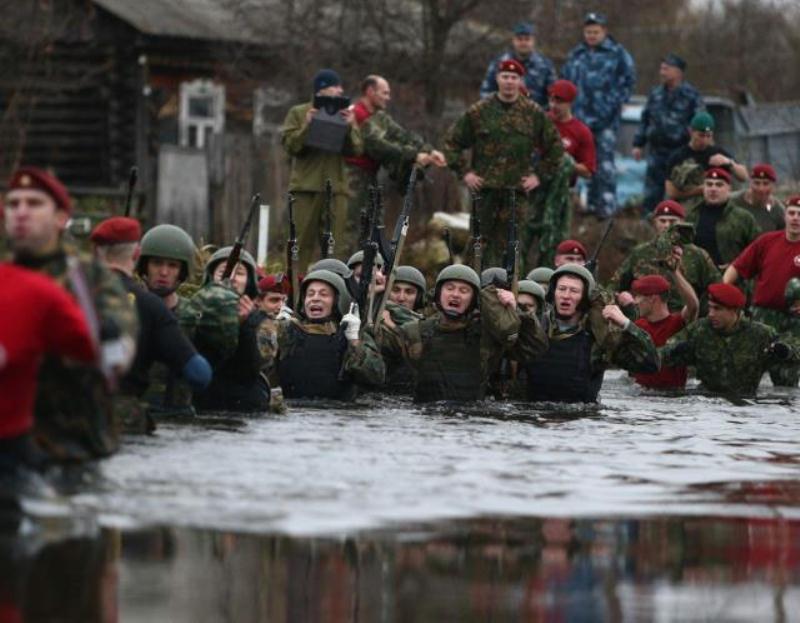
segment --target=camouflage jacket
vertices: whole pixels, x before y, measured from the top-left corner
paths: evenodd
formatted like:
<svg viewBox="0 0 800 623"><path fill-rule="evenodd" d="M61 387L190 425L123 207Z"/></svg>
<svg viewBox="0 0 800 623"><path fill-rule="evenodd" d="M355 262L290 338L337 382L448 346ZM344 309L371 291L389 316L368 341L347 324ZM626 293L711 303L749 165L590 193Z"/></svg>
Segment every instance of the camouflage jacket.
<svg viewBox="0 0 800 623"><path fill-rule="evenodd" d="M213 282L204 285L189 299L179 306L177 314L181 327L197 349L209 362L214 368L230 357L237 350L240 330L240 325L238 311L239 295L229 287Z"/></svg>
<svg viewBox="0 0 800 623"><path fill-rule="evenodd" d="M749 203L746 198L746 189L731 194L729 202L732 205L746 210L753 216L760 231L762 233L784 229L785 225L785 207L779 200L773 197L769 209Z"/></svg>
<svg viewBox="0 0 800 623"><path fill-rule="evenodd" d="M277 366L279 361L290 354L295 347L290 329L290 324L307 334L333 335L340 330L339 323L332 321L323 323L311 322L293 317L285 320L267 320L261 323L257 332L258 347L265 364L265 371L270 379L277 379ZM386 368L374 338L369 331L363 330L358 345L348 342L342 363L343 380L350 380L361 386L379 386L385 383Z"/></svg>
<svg viewBox="0 0 800 623"><path fill-rule="evenodd" d="M312 105L311 102L295 106L288 111L281 130L281 142L286 152L292 158L289 191L324 192L326 179L330 179L335 194L348 195L348 180L344 157L346 155L358 155L362 153L363 145L361 131L352 125L345 141L344 154L338 154L304 146L310 124L305 123L305 115Z"/></svg>
<svg viewBox="0 0 800 623"><path fill-rule="evenodd" d="M778 337L775 330L761 323L742 318L730 332L724 333L713 328L708 318L703 318L693 323L668 341L666 345L659 349L665 366L696 366L696 376L708 390L729 394L755 394L763 374L772 363L800 363L800 351L795 341L789 340L783 342L790 348L789 360L777 361L767 350Z"/></svg>
<svg viewBox="0 0 800 623"><path fill-rule="evenodd" d="M722 209L723 213L716 225L716 241L722 266L730 263L756 238L761 234L753 216L743 209L736 207L729 201ZM697 227L702 209L721 209L717 207L709 208L703 202L689 209L685 220Z"/></svg>
<svg viewBox="0 0 800 623"><path fill-rule="evenodd" d="M538 320L533 313L519 313L502 305L496 295L496 287L488 286L480 291L480 312L476 311L467 320L452 324L444 324L443 315L439 312L430 317L406 323L393 329L380 325L378 339L382 349L389 357L403 357L418 374L424 359L437 358L445 367L451 362L457 365L479 366L475 376L480 379L481 389L485 392L491 374L497 369L504 354L520 362L532 361L547 349L547 340ZM480 358L464 360L465 352L429 352L428 343L434 333L478 334Z"/></svg>
<svg viewBox="0 0 800 623"><path fill-rule="evenodd" d="M541 178L548 178L556 173L561 165L564 152L560 136L552 122L537 104L521 96L512 104L507 107L495 95L471 105L449 130L445 142L444 151L448 164L460 177L470 170L484 177L484 189L521 188L521 178L534 172ZM465 166L461 152L466 149L472 149L472 166ZM532 163L532 158L536 152L539 156L535 171Z"/></svg>
<svg viewBox="0 0 800 623"><path fill-rule="evenodd" d="M660 360L657 350L648 334L631 321L624 330L602 318L602 309L608 302L602 297L593 297L590 312L584 315L578 324L566 330L560 330L553 308L548 309L544 317L543 325L550 341L564 339L585 328L593 338L590 357L591 369L597 371L615 366L632 373L643 372L648 373L658 370Z"/></svg>
<svg viewBox="0 0 800 623"><path fill-rule="evenodd" d="M625 258L607 284L610 290L616 292L629 291L634 280L646 275L657 274L666 278L672 285L668 299L668 304L671 311L679 311L685 305L674 283L674 277L665 262L672 254L672 242L668 231L652 240L636 246ZM701 308L706 297L706 291L709 285L720 281L721 274L711 258L705 250L693 244L684 244L681 265L682 272L692 286L701 302Z"/></svg>
<svg viewBox="0 0 800 623"><path fill-rule="evenodd" d="M653 150L671 150L686 144L689 138L688 128L693 115L705 108L701 95L696 88L684 80L676 88L668 89L662 84L652 89L642 112L641 121L633 141L633 146L641 148L648 144Z"/></svg>
<svg viewBox="0 0 800 623"><path fill-rule="evenodd" d="M387 168L395 179L403 179L403 168L414 162L418 152L422 151L429 152L434 148L425 142L422 138L401 126L385 111L379 110L367 118L361 127L364 146L364 154Z"/></svg>
<svg viewBox="0 0 800 623"><path fill-rule="evenodd" d="M121 423L114 416L112 396L104 377L97 368L69 363L53 357L46 357L40 370L35 411L34 436L41 447L52 460L59 462L85 461L109 455L118 448ZM138 334L138 320L134 299L127 292L118 276L91 257L78 255L71 250L63 247L43 263L28 267L49 275L79 299L79 291L85 287L94 305L102 333L129 338L135 342Z"/></svg>
<svg viewBox="0 0 800 623"><path fill-rule="evenodd" d="M556 73L552 61L539 52L534 50L526 59L520 59L510 50L492 60L487 69L486 75L480 87L480 97L485 98L489 97L498 90L496 80L497 68L502 61L514 59L521 63L525 69L524 83L527 90L529 98L544 108L548 106L548 88L556 79Z"/></svg>
<svg viewBox="0 0 800 623"><path fill-rule="evenodd" d="M625 48L608 35L599 46L593 48L582 42L571 51L561 71L562 77L573 82L578 87L578 95L573 104L573 114L591 128L594 133L607 128L616 127L623 104L630 99L636 80L636 72L634 60Z"/></svg>

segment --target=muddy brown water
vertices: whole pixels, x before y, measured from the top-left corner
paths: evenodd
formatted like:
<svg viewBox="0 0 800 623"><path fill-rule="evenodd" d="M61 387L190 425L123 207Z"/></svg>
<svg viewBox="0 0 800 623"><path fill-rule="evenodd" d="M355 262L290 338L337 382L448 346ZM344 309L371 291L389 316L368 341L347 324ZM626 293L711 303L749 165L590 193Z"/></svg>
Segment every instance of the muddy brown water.
<svg viewBox="0 0 800 623"><path fill-rule="evenodd" d="M255 418L223 413L202 421L164 423L156 436L131 440L77 495L40 508L14 532L0 533L0 621L607 621L800 621L800 424L797 417L797 390L776 390L765 381L760 399L732 401L696 393L671 396L641 392L619 372L609 373L600 407L580 408L489 403L467 407L418 407L405 400L373 397L348 408L317 404L294 405L288 415Z"/></svg>

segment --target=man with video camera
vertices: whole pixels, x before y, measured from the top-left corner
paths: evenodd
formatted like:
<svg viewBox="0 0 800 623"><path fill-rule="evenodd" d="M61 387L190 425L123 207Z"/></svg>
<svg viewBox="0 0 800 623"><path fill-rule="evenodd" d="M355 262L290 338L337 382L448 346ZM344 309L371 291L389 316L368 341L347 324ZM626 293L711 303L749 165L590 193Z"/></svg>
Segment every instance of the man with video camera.
<svg viewBox="0 0 800 623"><path fill-rule="evenodd" d="M348 98L344 97L340 76L330 68L318 71L313 80L313 100L293 107L288 112L281 129L282 145L292 161L288 190L295 196L294 214L297 227L300 256L300 265L303 270L320 255L320 239L325 225L326 181L330 180L332 188L331 215L334 239L344 240L347 222L348 181L344 157L362 154L362 140Z"/></svg>

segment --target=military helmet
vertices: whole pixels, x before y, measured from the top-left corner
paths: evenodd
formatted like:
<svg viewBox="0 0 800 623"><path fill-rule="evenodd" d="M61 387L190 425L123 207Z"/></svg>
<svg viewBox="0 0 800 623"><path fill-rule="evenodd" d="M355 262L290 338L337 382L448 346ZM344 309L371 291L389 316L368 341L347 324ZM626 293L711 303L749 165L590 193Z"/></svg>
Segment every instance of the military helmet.
<svg viewBox="0 0 800 623"><path fill-rule="evenodd" d="M355 266L363 263L364 259L364 250L359 250L350 257L347 262L347 266L352 269ZM384 266L384 260L379 252L377 253L375 262L378 267L381 268Z"/></svg>
<svg viewBox="0 0 800 623"><path fill-rule="evenodd" d="M336 294L336 300L334 304L334 310L341 317L349 311L350 299L345 282L339 275L329 270L323 269L317 269L309 272L304 278L299 289L299 313L304 316L304 302L307 288L309 283L313 281L321 281L331 286L334 290Z"/></svg>
<svg viewBox="0 0 800 623"><path fill-rule="evenodd" d="M800 300L800 278L795 277L788 280L785 287L784 294L786 305L790 306L794 303Z"/></svg>
<svg viewBox="0 0 800 623"><path fill-rule="evenodd" d="M181 261L184 265L178 281L185 281L190 274L196 251L195 245L188 233L181 228L170 224L162 224L154 227L146 232L141 241L141 251L136 268L137 274L145 275L148 257L157 257Z"/></svg>
<svg viewBox="0 0 800 623"><path fill-rule="evenodd" d="M441 270L437 277L434 290L434 304L439 307L440 292L443 284L448 281L456 280L466 282L473 288L474 294L471 305L467 312L468 313L478 306L479 298L479 293L481 286L480 279L477 274L471 267L461 264L454 264L448 266Z"/></svg>
<svg viewBox="0 0 800 623"><path fill-rule="evenodd" d="M420 309L424 304L427 285L424 275L416 267L406 265L395 267L395 282L399 282L408 283L416 287L418 292L415 300L414 309Z"/></svg>
<svg viewBox="0 0 800 623"><path fill-rule="evenodd" d="M581 304L581 308L584 312L588 309L590 297L596 286L595 280L590 271L583 266L576 264L569 263L563 265L556 269L551 276L546 296L546 302L554 303L554 296L556 284L558 280L561 276L568 275L576 277L582 280L586 286Z"/></svg>
<svg viewBox="0 0 800 623"><path fill-rule="evenodd" d="M309 273L318 270L328 270L340 276L345 280L350 278L354 274L351 268L341 260L333 258L326 258L316 262L309 267Z"/></svg>
<svg viewBox="0 0 800 623"><path fill-rule="evenodd" d="M548 267L541 266L533 269L527 274L526 279L534 281L540 284L549 284L550 278L553 274L554 270Z"/></svg>
<svg viewBox="0 0 800 623"><path fill-rule="evenodd" d="M242 249L239 260L245 267L247 271L247 284L245 290L245 294L252 298L258 297L257 276L257 268L255 260L250 253ZM231 245L219 249L208 259L204 271L203 286L211 282L213 277L213 273L219 263L228 259L233 249Z"/></svg>
<svg viewBox="0 0 800 623"><path fill-rule="evenodd" d="M520 280L518 284L518 292L521 294L529 294L538 300L540 308L544 304L546 293L543 287L538 283L532 280L527 279L525 280Z"/></svg>
<svg viewBox="0 0 800 623"><path fill-rule="evenodd" d="M498 267L491 267L483 270L480 276L480 284L482 288L491 285L503 288L508 288L508 274L506 269Z"/></svg>

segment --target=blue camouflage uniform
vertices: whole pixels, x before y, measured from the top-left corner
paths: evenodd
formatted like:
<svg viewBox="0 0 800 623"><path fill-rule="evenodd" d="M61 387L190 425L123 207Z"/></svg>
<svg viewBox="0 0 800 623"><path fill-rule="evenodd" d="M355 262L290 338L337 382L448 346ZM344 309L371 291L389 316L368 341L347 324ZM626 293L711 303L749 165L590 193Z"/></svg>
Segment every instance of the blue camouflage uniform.
<svg viewBox="0 0 800 623"><path fill-rule="evenodd" d="M498 90L496 80L497 68L502 61L514 59L521 63L526 71L524 82L530 98L546 109L548 102L548 88L556 79L556 72L553 64L547 57L536 51L532 52L530 56L524 59L519 59L512 51L507 51L494 59L487 68L486 75L480 87L480 98L486 98Z"/></svg>
<svg viewBox="0 0 800 623"><path fill-rule="evenodd" d="M597 170L591 181L589 189L589 209L601 218L608 217L616 213L616 171L614 163L614 153L622 105L629 100L636 80L635 63L628 51L610 36L606 36L602 43L592 49L583 41L570 52L561 73L563 78L571 81L578 87L578 95L572 106L573 114L591 129L595 139Z"/></svg>
<svg viewBox="0 0 800 623"><path fill-rule="evenodd" d="M633 143L634 147L642 148L648 145L644 205L644 214L649 214L664 197L665 183L668 173L668 163L671 152L687 144L689 137L688 128L692 118L696 113L705 109L701 96L697 89L684 80L676 88L668 89L662 84L652 89L648 97Z"/></svg>

